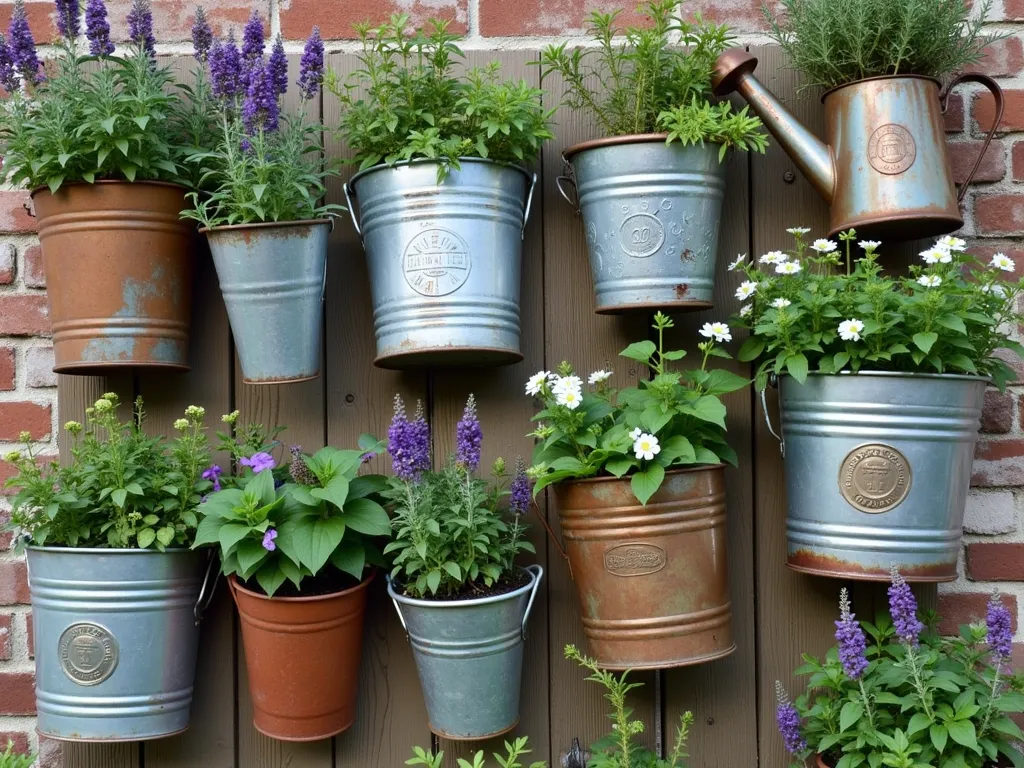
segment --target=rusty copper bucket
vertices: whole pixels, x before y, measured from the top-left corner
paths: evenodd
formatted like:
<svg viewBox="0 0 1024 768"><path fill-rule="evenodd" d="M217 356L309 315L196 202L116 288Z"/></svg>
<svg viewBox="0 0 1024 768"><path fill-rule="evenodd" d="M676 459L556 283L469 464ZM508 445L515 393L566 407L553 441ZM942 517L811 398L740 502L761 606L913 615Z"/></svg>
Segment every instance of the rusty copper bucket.
<svg viewBox="0 0 1024 768"><path fill-rule="evenodd" d="M565 547L577 588L584 629L590 651L601 667L612 670L679 667L700 664L730 655L734 650L728 577L724 466L707 466L669 471L661 488L641 507L632 491L629 478L602 477L559 483L553 486Z"/></svg>
<svg viewBox="0 0 1024 768"><path fill-rule="evenodd" d="M826 134L824 142L797 121L753 75L758 59L738 47L720 55L712 78L716 95L723 96L735 92L742 96L826 202L831 206L830 235L854 228L861 237L903 241L950 233L964 225L959 206L1001 121L1004 101L1001 89L993 79L980 74L964 74L953 79L945 88L935 79L910 75L868 78L826 91L822 98L825 110ZM957 194L947 153L943 116L951 89L962 82L977 82L987 87L995 97L996 117L972 171Z"/></svg>
<svg viewBox="0 0 1024 768"><path fill-rule="evenodd" d="M66 184L53 195L45 186L32 192L44 261L55 357L55 372L93 375L127 367L188 371L188 344L193 262L190 246L195 227L178 217L186 206L183 186L157 182L100 181L93 184Z"/></svg>

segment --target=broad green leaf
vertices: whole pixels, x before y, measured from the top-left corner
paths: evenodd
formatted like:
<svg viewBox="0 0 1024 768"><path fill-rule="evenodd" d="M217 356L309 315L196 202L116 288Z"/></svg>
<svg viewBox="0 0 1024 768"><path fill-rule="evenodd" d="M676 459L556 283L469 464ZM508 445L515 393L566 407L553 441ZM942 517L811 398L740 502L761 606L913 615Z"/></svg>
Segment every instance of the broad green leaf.
<svg viewBox="0 0 1024 768"><path fill-rule="evenodd" d="M156 534L152 528L145 528L138 532L137 539L139 548L144 549L149 547L156 539Z"/></svg>
<svg viewBox="0 0 1024 768"><path fill-rule="evenodd" d="M343 541L332 554L330 558L332 564L340 570L351 575L361 581L366 564L366 553L364 547L354 542Z"/></svg>
<svg viewBox="0 0 1024 768"><path fill-rule="evenodd" d="M437 589L440 583L441 577L441 572L435 568L427 574L426 583L432 594L436 594Z"/></svg>
<svg viewBox="0 0 1024 768"><path fill-rule="evenodd" d="M272 504L276 499L276 492L272 472L266 470L262 472L255 474L246 486L245 491L247 495L251 495L258 500L260 506L266 506Z"/></svg>
<svg viewBox="0 0 1024 768"><path fill-rule="evenodd" d="M913 335L913 343L924 353L929 353L932 347L938 338L938 334L931 332L920 332Z"/></svg>
<svg viewBox="0 0 1024 768"><path fill-rule="evenodd" d="M631 487L634 494L641 504L645 505L650 498L660 487L664 479L665 471L661 465L655 463L650 465L646 471L636 473L632 476L631 483Z"/></svg>
<svg viewBox="0 0 1024 768"><path fill-rule="evenodd" d="M932 719L923 713L916 713L911 719L907 727L907 735L910 736L918 732L929 728L933 723Z"/></svg>
<svg viewBox="0 0 1024 768"><path fill-rule="evenodd" d="M379 504L366 498L352 500L346 504L341 517L347 526L358 532L371 536L385 536L391 533L391 522L384 508Z"/></svg>
<svg viewBox="0 0 1024 768"><path fill-rule="evenodd" d="M648 362L657 349L656 345L650 339L645 341L635 342L631 344L620 353L621 356L644 363Z"/></svg>
<svg viewBox="0 0 1024 768"><path fill-rule="evenodd" d="M764 337L756 336L751 335L745 340L737 355L737 359L741 362L750 362L757 359L764 351L766 345L766 341Z"/></svg>
<svg viewBox="0 0 1024 768"><path fill-rule="evenodd" d="M681 464L691 464L696 462L696 456L694 448L688 439L680 435L676 435L668 439L661 447L661 451L656 458L666 466L674 462Z"/></svg>
<svg viewBox="0 0 1024 768"><path fill-rule="evenodd" d="M930 727L929 732L930 739L934 747L940 754L944 751L948 738L948 732L945 726L941 724L935 724Z"/></svg>
<svg viewBox="0 0 1024 768"><path fill-rule="evenodd" d="M286 576L282 569L272 562L268 562L261 567L255 576L258 583L268 595L272 597L284 582Z"/></svg>
<svg viewBox="0 0 1024 768"><path fill-rule="evenodd" d="M266 190L268 186L267 184L257 184L252 187L252 191L255 198L257 202L261 201Z"/></svg>
<svg viewBox="0 0 1024 768"><path fill-rule="evenodd" d="M808 373L808 360L801 352L788 357L786 363L786 371L795 378L799 383L805 383Z"/></svg>
<svg viewBox="0 0 1024 768"><path fill-rule="evenodd" d="M857 701L847 701L843 706L840 712L840 731L845 732L852 726L859 721L864 712L863 705Z"/></svg>
<svg viewBox="0 0 1024 768"><path fill-rule="evenodd" d="M166 526L159 529L156 534L156 537L159 542L166 547L173 541L175 534L175 529L171 526Z"/></svg>
<svg viewBox="0 0 1024 768"><path fill-rule="evenodd" d="M349 480L343 475L337 473L328 483L326 487L322 488L314 488L310 490L310 494L316 498L322 499L331 503L339 509L345 507L349 489Z"/></svg>
<svg viewBox="0 0 1024 768"><path fill-rule="evenodd" d="M192 548L194 549L201 546L214 543L219 541L219 530L226 524L222 518L214 516L207 516L200 521L195 536L195 541Z"/></svg>
<svg viewBox="0 0 1024 768"><path fill-rule="evenodd" d="M239 542L235 551L243 579L248 579L256 570L260 563L271 554L262 546L262 543L251 539L246 539Z"/></svg>
<svg viewBox="0 0 1024 768"><path fill-rule="evenodd" d="M726 408L722 402L716 397L712 396L703 396L694 403L681 407L680 412L691 415L697 418L717 425L724 429L726 428L725 422Z"/></svg>
<svg viewBox="0 0 1024 768"><path fill-rule="evenodd" d="M634 459L626 457L609 460L605 465L605 470L616 477L621 477L633 467L637 465Z"/></svg>
<svg viewBox="0 0 1024 768"><path fill-rule="evenodd" d="M940 325L965 335L967 334L967 329L962 319L956 315L949 314L938 317L937 321Z"/></svg>
<svg viewBox="0 0 1024 768"><path fill-rule="evenodd" d="M953 720L945 723L950 738L955 742L974 751L978 748L976 732L974 723L970 721Z"/></svg>
<svg viewBox="0 0 1024 768"><path fill-rule="evenodd" d="M275 563L284 577L291 581L295 585L297 589L300 588L301 581L304 575L300 566L296 565L288 556L276 558ZM267 570L266 566L260 571Z"/></svg>
<svg viewBox="0 0 1024 768"><path fill-rule="evenodd" d="M234 523L230 523L222 526L219 531L218 538L223 553L226 553L233 549L237 543L249 535L252 530L248 525Z"/></svg>
<svg viewBox="0 0 1024 768"><path fill-rule="evenodd" d="M292 534L295 546L295 550L301 561L314 575L319 572L342 540L345 532L345 523L338 517L321 518L317 517L306 517L297 524Z"/></svg>

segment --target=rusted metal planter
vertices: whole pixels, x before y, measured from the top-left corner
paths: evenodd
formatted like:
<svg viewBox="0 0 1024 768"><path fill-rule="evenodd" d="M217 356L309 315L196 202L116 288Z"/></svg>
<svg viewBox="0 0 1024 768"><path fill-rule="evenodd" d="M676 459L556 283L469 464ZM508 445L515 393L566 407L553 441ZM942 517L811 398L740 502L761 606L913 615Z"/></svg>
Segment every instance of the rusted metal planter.
<svg viewBox="0 0 1024 768"><path fill-rule="evenodd" d="M520 362L520 288L522 243L537 177L521 168L475 158L461 158L461 171L453 168L443 182L437 183L438 164L428 160L368 168L344 186L353 223L362 239L368 264L377 344L376 366L397 369L437 365L496 366Z"/></svg>
<svg viewBox="0 0 1024 768"><path fill-rule="evenodd" d="M995 80L981 74L965 74L953 79L943 90L938 80L915 76L873 77L830 90L822 97L825 113L825 142L801 125L753 75L758 60L743 49L733 49L720 55L713 78L716 94L722 96L736 91L743 97L826 202L831 206L830 235L855 227L859 236L890 240L910 240L953 232L964 224L958 207L999 125L1003 110L1003 94ZM960 82L983 83L995 96L996 119L980 150L977 162L957 195L947 154L943 115L949 93Z"/></svg>
<svg viewBox="0 0 1024 768"><path fill-rule="evenodd" d="M197 552L37 547L28 548L28 565L35 639L37 731L50 738L71 741L134 741L160 738L184 731L188 727L199 639L198 613L205 556Z"/></svg>
<svg viewBox="0 0 1024 768"><path fill-rule="evenodd" d="M355 721L364 621L368 588L375 574L371 573L358 586L339 593L317 597L273 598L248 590L233 576L228 581L239 611L255 728L266 735L279 740L301 742L325 739L347 730Z"/></svg>
<svg viewBox="0 0 1024 768"><path fill-rule="evenodd" d="M529 583L509 593L477 599L444 601L415 599L401 594L389 580L388 590L412 646L427 710L430 730L443 738L455 740L478 740L498 736L511 730L518 724L524 642L528 620L544 572L540 565L530 565L526 569L530 577Z"/></svg>
<svg viewBox="0 0 1024 768"><path fill-rule="evenodd" d="M727 656L735 650L731 626L731 608L728 577L724 466L706 466L668 471L661 489L643 507L631 491L629 478L598 477L553 485L566 551L578 593L581 616L590 651L602 667L613 670L670 668L700 664Z"/></svg>
<svg viewBox="0 0 1024 768"><path fill-rule="evenodd" d="M896 566L907 581L936 582L955 580L964 513L987 379L978 376L861 372L856 374L810 375L802 385L786 375L780 379L781 432L788 502L787 533L789 566L795 570L837 578L887 582L891 566Z"/></svg>
<svg viewBox="0 0 1024 768"><path fill-rule="evenodd" d="M608 138L580 143L566 150L563 156L568 175L557 179L560 192L582 215L593 278L597 313L606 314L662 309L680 311L711 308L721 209L724 197L726 165L719 161L718 145L692 146L665 143L666 134L653 134ZM575 187L575 201L567 194L567 184Z"/></svg>
<svg viewBox="0 0 1024 768"><path fill-rule="evenodd" d="M208 238L244 378L248 384L283 384L309 380L319 376L322 353L323 304L326 281L327 249L331 220L314 220L225 226L201 230Z"/></svg>
<svg viewBox="0 0 1024 768"><path fill-rule="evenodd" d="M179 215L185 207L185 188L172 184L152 182L101 181L94 183L64 184L55 195L46 188L38 188L32 193L44 263L56 372L72 374L101 374L120 369L188 370L188 347L193 267L192 238L196 229Z"/></svg>

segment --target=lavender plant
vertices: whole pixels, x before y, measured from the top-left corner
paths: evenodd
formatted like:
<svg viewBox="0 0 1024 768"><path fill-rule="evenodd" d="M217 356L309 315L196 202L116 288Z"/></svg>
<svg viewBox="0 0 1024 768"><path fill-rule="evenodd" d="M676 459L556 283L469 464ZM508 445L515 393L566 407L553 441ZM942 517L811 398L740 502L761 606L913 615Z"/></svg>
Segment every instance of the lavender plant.
<svg viewBox="0 0 1024 768"><path fill-rule="evenodd" d="M874 624L857 621L845 589L840 592L840 617L836 624L836 646L820 660L807 654L796 674L809 677L808 692L792 702L781 683L777 683L777 725L795 768L803 768L812 756L819 756L829 768L854 768L861 765L897 768L984 768L1007 760L1017 768L1024 765L1020 746L1024 733L1009 715L1024 711L1024 680L1011 674L1009 663L1012 646L1011 616L996 594L991 598L984 623L961 627L959 638L942 638L934 630L938 618L931 614L922 623L912 590L894 568L889 589L889 617L880 616Z"/></svg>
<svg viewBox="0 0 1024 768"><path fill-rule="evenodd" d="M385 547L384 554L394 553L392 576L398 587L414 598L458 599L476 596L498 585L518 585L515 561L521 552L536 552L532 544L524 538L528 528L522 521L529 508L530 491L524 463L518 459L514 476L509 478L504 459L496 459L492 468L493 484L475 477L481 458L482 431L476 412L475 399L471 394L456 429L457 450L441 470L431 471L430 430L420 406L410 421L401 397L396 395L394 414L387 438L394 474L382 495L391 503L394 540ZM508 495L510 520L506 522L501 500Z"/></svg>

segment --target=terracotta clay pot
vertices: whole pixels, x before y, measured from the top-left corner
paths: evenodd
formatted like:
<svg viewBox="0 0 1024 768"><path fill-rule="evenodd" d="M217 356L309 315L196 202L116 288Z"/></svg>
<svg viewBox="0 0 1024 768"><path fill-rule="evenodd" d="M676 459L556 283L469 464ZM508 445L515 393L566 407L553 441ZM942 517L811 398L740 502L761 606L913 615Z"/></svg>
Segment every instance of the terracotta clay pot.
<svg viewBox="0 0 1024 768"><path fill-rule="evenodd" d="M43 257L53 338L56 373L95 374L126 368L188 370L188 346L193 264L191 245L196 227L178 216L186 206L184 186L154 182L105 181L64 185L54 195L45 187L32 191Z"/></svg>
<svg viewBox="0 0 1024 768"><path fill-rule="evenodd" d="M731 627L731 608L728 579L724 466L716 465L668 471L662 486L642 507L631 490L630 478L601 477L555 484L555 499L590 651L601 667L612 670L677 667L698 664L727 656L735 650Z"/></svg>
<svg viewBox="0 0 1024 768"><path fill-rule="evenodd" d="M266 735L284 741L313 741L331 737L348 729L355 719L367 589L375 574L371 573L360 585L339 593L317 597L273 598L248 590L233 575L229 582L240 616L255 728Z"/></svg>

